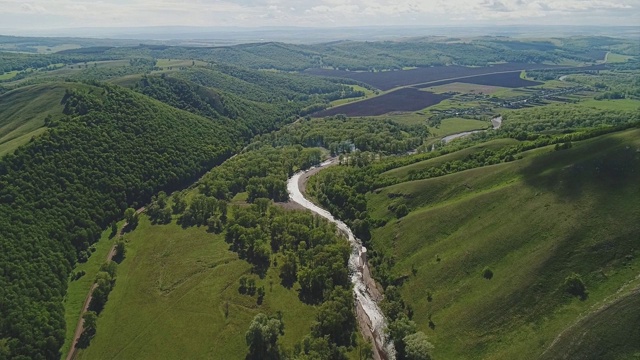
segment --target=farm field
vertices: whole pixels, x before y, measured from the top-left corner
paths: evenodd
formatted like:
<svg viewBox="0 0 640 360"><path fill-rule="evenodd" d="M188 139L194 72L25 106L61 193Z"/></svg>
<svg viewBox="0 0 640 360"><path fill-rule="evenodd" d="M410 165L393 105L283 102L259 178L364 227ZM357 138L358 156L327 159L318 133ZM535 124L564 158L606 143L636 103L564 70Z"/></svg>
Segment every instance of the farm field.
<svg viewBox="0 0 640 360"><path fill-rule="evenodd" d="M403 88L398 90L365 100L351 103L345 105L332 108L313 114L314 117L320 117L331 116L339 114L344 114L350 117L383 115L392 112L407 112L420 110L440 102L448 98L446 95L435 94L413 88Z"/></svg>
<svg viewBox="0 0 640 360"><path fill-rule="evenodd" d="M523 159L425 180L403 182L380 190L368 196L369 209L374 219L388 219L387 225L373 231L374 249L394 259L394 278L402 279L401 292L414 311L413 319L434 344L433 358L452 359L479 359L538 358L552 343L558 334L578 321L578 328L569 331L563 345L551 349L545 358L557 359L568 349L580 359L590 352L600 354L603 359L631 358L639 350L638 343L630 340L640 321L633 308L637 304L640 281L637 277L638 258L634 256L637 236L640 208L636 199L640 196L637 149L640 145L640 130L634 129L573 143L572 149L556 151L550 146L522 153ZM572 272L580 273L588 290L588 296L582 300L565 292L562 282ZM402 177L425 166L439 166L436 158L390 171L389 175ZM410 209L407 216L397 219L389 209L390 202L405 204ZM447 155L452 161L484 149L478 146ZM589 339L582 346L572 345L570 339ZM490 279L483 278L482 273L486 266L493 272ZM613 304L600 314L598 308ZM494 149L501 144L485 144Z"/></svg>
<svg viewBox="0 0 640 360"><path fill-rule="evenodd" d="M511 72L492 74L473 76L462 79L454 80L445 80L441 82L437 82L426 85L418 85L417 88L422 88L450 84L456 82L479 85L496 87L517 88L535 86L544 84L540 82L523 79L521 79L519 70L514 72Z"/></svg>
<svg viewBox="0 0 640 360"><path fill-rule="evenodd" d="M515 72L474 76L457 80L445 80L429 84L418 90L416 87L410 87L402 88L374 97L365 100L349 103L345 105L335 107L313 114L317 117L330 116L340 114L344 114L348 116L373 116L396 112L405 112L422 110L430 106L436 105L451 97L442 92L434 93L427 91L430 87L462 83L458 86L458 90L467 90L477 85L479 90L484 86L489 86L496 92L504 91L500 88L516 88L541 85L541 83L520 78L520 72ZM464 84L472 84L468 86Z"/></svg>
<svg viewBox="0 0 640 360"><path fill-rule="evenodd" d="M381 90L389 90L397 87L457 78L488 74L491 73L511 71L517 72L521 70L551 68L558 67L551 65L529 64L504 63L486 67L441 66L437 67L419 68L410 70L375 72L352 72L335 70L319 69L309 70L305 72L314 75L349 78L369 84Z"/></svg>

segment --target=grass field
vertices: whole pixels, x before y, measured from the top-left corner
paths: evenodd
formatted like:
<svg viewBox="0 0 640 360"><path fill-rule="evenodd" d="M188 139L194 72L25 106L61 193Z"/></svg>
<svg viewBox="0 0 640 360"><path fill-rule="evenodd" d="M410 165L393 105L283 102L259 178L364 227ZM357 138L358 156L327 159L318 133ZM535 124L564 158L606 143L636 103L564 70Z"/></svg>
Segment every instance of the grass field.
<svg viewBox="0 0 640 360"><path fill-rule="evenodd" d="M100 267L106 260L109 251L113 245L114 240L109 238L111 232L111 228L102 233L100 240L94 246L95 250L86 263L78 263L73 272L85 271L87 273L78 280L70 281L64 301L66 329L65 342L61 350L63 358L65 358L70 349L78 320L79 320L82 308L87 295L93 284ZM122 221L117 225L122 227Z"/></svg>
<svg viewBox="0 0 640 360"><path fill-rule="evenodd" d="M606 62L609 63L621 63L626 62L634 57L631 56L613 53L609 52L606 57Z"/></svg>
<svg viewBox="0 0 640 360"><path fill-rule="evenodd" d="M65 90L74 87L89 89L88 85L64 83L48 83L48 84L28 86L8 92L0 96L0 156L13 151L19 146L26 143L34 136L44 132L44 119L51 114L54 118L62 116L63 107L61 103Z"/></svg>
<svg viewBox="0 0 640 360"><path fill-rule="evenodd" d="M81 46L76 44L59 44L61 45L51 46L34 46L38 51L38 53L42 54L60 52L60 51L77 49L81 48Z"/></svg>
<svg viewBox="0 0 640 360"><path fill-rule="evenodd" d="M0 80L9 80L15 77L18 73L18 71L11 71L9 72L5 72L7 73L0 74Z"/></svg>
<svg viewBox="0 0 640 360"><path fill-rule="evenodd" d="M422 90L424 90L433 92L438 94L442 93L451 92L466 93L485 94L489 95L494 93L504 88L496 86L485 85L471 84L459 82L449 84L426 88Z"/></svg>
<svg viewBox="0 0 640 360"><path fill-rule="evenodd" d="M282 344L289 348L309 332L316 309L299 301L295 290L288 290L281 285L273 267L264 279L257 279L257 286L265 285L266 293L263 305L256 304L256 298L238 293L238 277L250 274L250 265L229 250L222 235L213 235L200 228L183 229L175 224L163 225L151 225L143 215L138 228L127 235L127 252L125 260L119 265L116 285L98 322L97 334L89 348L81 352L79 359L135 359L186 358L243 359L247 350L243 336L257 312L272 313L279 311L284 312L285 334L281 339ZM225 316L225 307L228 302L228 316Z"/></svg>
<svg viewBox="0 0 640 360"><path fill-rule="evenodd" d="M468 131L481 129L485 129L491 126L491 122L472 119L458 118L449 118L441 121L441 124L437 127L429 127L430 133L438 137L442 137L448 135Z"/></svg>
<svg viewBox="0 0 640 360"><path fill-rule="evenodd" d="M624 110L631 111L640 109L640 100L630 99L601 100L589 99L577 103L578 106L588 107L607 110Z"/></svg>
<svg viewBox="0 0 640 360"><path fill-rule="evenodd" d="M639 351L640 342L627 341L624 348L612 348L607 339L628 339L630 326L640 327L636 297L629 300L624 312L597 314L600 307L611 302L610 296L627 284L626 290L638 285L637 235L640 231L640 204L637 200L640 196L640 130L636 129L578 142L569 150L555 151L551 146L523 153L523 159L426 180L406 182L386 188L368 196L369 212L375 219L390 219L387 224L373 232L374 249L384 252L395 260L394 275L406 278L401 290L403 297L414 309L414 319L435 345L434 359L535 359L550 345L557 335L587 314L586 326L567 332L570 343L583 333L591 342L588 347L605 353L601 358L628 358ZM568 295L563 289L564 278L573 272L580 273L589 293L584 301ZM405 203L411 212L405 217L397 221L387 207L392 201ZM489 281L481 276L483 268L489 266L495 275ZM396 174L409 172L407 167L395 170Z"/></svg>

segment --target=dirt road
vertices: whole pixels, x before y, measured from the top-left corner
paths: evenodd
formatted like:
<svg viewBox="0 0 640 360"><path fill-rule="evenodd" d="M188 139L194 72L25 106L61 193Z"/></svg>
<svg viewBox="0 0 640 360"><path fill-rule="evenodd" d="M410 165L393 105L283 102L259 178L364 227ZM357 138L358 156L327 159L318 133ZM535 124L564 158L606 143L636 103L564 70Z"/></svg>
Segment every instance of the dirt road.
<svg viewBox="0 0 640 360"><path fill-rule="evenodd" d="M84 330L84 321L82 316L88 311L89 306L91 302L93 293L97 286L94 282L86 298L81 311L79 320L78 321L69 353L67 355L66 360L71 360L75 358L77 354L77 349L76 347L80 337ZM114 240L114 243L107 254L106 262L112 261L115 256L116 252L116 243ZM116 237L119 238L123 236L123 229L129 224L125 222L122 227L118 231ZM135 211L138 214L142 213L146 207L142 207Z"/></svg>

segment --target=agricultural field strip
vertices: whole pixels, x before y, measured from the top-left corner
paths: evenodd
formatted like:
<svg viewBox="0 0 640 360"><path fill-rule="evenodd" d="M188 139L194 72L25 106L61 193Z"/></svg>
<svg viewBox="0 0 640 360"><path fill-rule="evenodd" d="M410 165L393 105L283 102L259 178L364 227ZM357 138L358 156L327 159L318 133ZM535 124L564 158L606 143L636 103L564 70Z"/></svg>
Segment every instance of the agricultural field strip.
<svg viewBox="0 0 640 360"><path fill-rule="evenodd" d="M469 76L444 80L440 80L428 83L409 85L400 87L373 97L358 100L336 106L314 114L314 116L319 117L336 115L342 113L348 116L374 116L396 111L417 111L429 106L436 105L451 96L419 90L418 86L425 86L421 90L427 87L445 85L457 82L462 82L466 79L483 79L484 81L470 82L468 83L484 85L492 81L486 82L492 76L506 75L510 74L514 76L522 71L508 71L488 74ZM513 80L516 82L505 87L521 87L542 85L542 83L524 80L518 76L513 79L499 79L499 81L508 80ZM365 106L363 101L370 101L373 106ZM499 86L495 84L490 85ZM385 101L382 99L386 97Z"/></svg>
<svg viewBox="0 0 640 360"><path fill-rule="evenodd" d="M390 95L402 90L411 89L425 89L434 86L446 85L457 82L473 84L499 86L515 88L542 85L542 82L536 82L519 78L515 79L500 79L495 83L490 81L492 76L498 76L511 74L514 75L526 70L508 70L476 75L472 75L452 78L401 86L381 93L380 95L361 99L344 104L337 105L313 115L317 117L330 116L342 113L348 116L371 116L380 115L395 111L414 111L437 104L445 99L436 98L438 94L429 93L434 97L428 97L427 101L421 106L414 103L411 106L389 107L384 110L379 109L384 107L384 102L379 98ZM378 101L377 109L372 112L363 109L371 107L362 105L363 101ZM587 66L579 69L601 69L603 66L596 65L594 66ZM501 85L497 82L515 80L513 83L506 85ZM478 79L475 81L468 81L472 79ZM415 100L421 100L414 96Z"/></svg>
<svg viewBox="0 0 640 360"><path fill-rule="evenodd" d="M368 103L360 101L356 101L340 106L333 107L323 111L314 114L315 117L331 116L343 113L350 117L357 116L371 116L382 115L391 112L396 112L417 111L429 106L435 105L451 96L422 91L411 87L404 87L392 92L387 93L380 96L372 97L365 100L372 100Z"/></svg>
<svg viewBox="0 0 640 360"><path fill-rule="evenodd" d="M465 82L460 80L470 79L475 78L488 76L502 74L519 73L524 70L512 70L508 71L504 71L489 73L478 75L473 75L437 80L406 85L401 86L382 92L378 95L353 101L348 103L338 105L324 111L314 114L317 116L328 116L324 112L342 107L354 105L361 102L369 101L407 88L413 88L422 89L434 86L438 86L445 85L457 82ZM336 114L341 112L338 112L331 111L331 114ZM532 86L541 84L541 83L529 85Z"/></svg>
<svg viewBox="0 0 640 360"><path fill-rule="evenodd" d="M423 68L419 68L414 70L394 71L379 72L375 73L367 72L352 72L332 70L309 70L305 72L312 75L326 76L351 79L372 85L384 91L387 91L403 87L431 82L458 78L471 77L479 75L488 75L493 73L508 72L518 72L523 71L564 68L571 68L571 66L532 64L511 63L495 65L490 67L482 67L476 68L452 65L453 66L443 66Z"/></svg>

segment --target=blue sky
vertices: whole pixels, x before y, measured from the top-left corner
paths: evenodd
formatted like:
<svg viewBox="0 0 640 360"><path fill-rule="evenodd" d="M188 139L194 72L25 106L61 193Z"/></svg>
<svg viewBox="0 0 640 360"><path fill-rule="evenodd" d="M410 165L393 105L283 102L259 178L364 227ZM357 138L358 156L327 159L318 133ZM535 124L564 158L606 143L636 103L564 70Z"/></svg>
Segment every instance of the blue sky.
<svg viewBox="0 0 640 360"><path fill-rule="evenodd" d="M412 25L423 26L446 25L533 25L538 24L571 25L640 25L640 0L415 0L298 0L110 0L0 0L0 28L29 30L53 28L96 27L166 26L178 25L199 26L237 26L242 27L265 26L296 26L323 27L377 25Z"/></svg>

